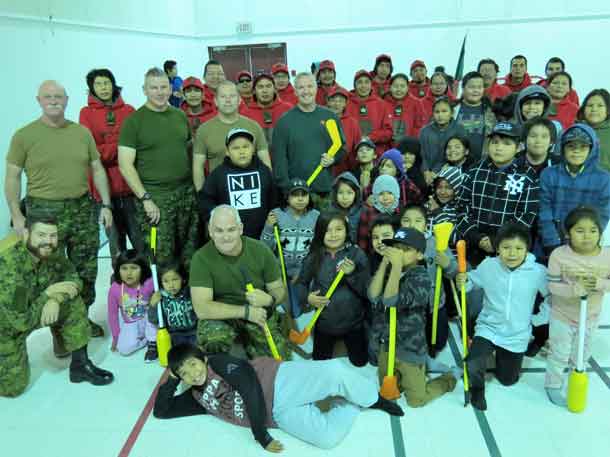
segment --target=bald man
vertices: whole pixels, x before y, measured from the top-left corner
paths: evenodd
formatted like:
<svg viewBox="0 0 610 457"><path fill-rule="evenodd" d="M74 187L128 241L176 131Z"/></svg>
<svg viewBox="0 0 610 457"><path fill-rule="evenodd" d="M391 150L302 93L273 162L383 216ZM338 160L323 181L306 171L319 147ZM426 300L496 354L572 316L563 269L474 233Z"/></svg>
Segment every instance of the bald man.
<svg viewBox="0 0 610 457"><path fill-rule="evenodd" d="M81 295L88 309L95 301L95 282L97 274L97 254L99 247L99 232L98 221L108 228L112 225L111 205L107 177L93 138L88 129L64 117L68 96L63 86L55 81L44 81L39 88L37 99L43 114L36 120L21 128L13 135L6 159L5 195L15 230L20 234L24 232L25 218L20 209L21 189L21 178L24 170L27 177L26 200L26 213L38 216L50 216L58 221L59 251L64 252L75 267L83 284ZM55 354L59 357L70 355L65 349L61 335L52 328ZM102 202L100 210L88 193L88 175L90 171ZM103 336L103 328L89 320L93 337Z"/></svg>
<svg viewBox="0 0 610 457"><path fill-rule="evenodd" d="M206 353L227 353L238 336L242 337L247 355L251 358L271 355L262 327L267 323L282 359L290 360L291 352L281 331L279 315L275 308L284 298L285 292L278 263L271 250L262 242L243 235L243 225L236 209L228 205L218 205L211 213L209 223L209 233L211 240L195 253L191 262L190 277L191 294L194 309L199 319L197 335L198 344ZM246 283L254 285L254 290L246 293Z"/></svg>

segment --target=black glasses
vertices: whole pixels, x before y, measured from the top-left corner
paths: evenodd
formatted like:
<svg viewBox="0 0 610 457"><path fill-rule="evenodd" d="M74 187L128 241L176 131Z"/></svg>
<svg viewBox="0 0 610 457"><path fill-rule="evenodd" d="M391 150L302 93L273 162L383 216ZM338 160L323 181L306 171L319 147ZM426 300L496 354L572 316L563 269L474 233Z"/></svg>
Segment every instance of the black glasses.
<svg viewBox="0 0 610 457"><path fill-rule="evenodd" d="M248 83L252 81L251 79L241 79L237 81L241 84L242 83Z"/></svg>

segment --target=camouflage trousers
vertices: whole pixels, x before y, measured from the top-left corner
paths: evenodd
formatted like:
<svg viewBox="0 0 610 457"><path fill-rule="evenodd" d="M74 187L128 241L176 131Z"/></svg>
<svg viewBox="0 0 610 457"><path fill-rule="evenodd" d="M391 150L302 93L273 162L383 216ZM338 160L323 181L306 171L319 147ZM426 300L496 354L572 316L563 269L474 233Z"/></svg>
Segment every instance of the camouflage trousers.
<svg viewBox="0 0 610 457"><path fill-rule="evenodd" d="M182 262L188 268L191 258L195 251L198 237L198 213L194 187L189 183L171 191L157 190L151 186L146 189L151 195L153 201L160 210L160 218L157 228L156 260L159 265L175 259ZM141 237L144 242L145 252L150 257L150 233L151 225L141 201L136 201L136 220L141 232Z"/></svg>
<svg viewBox="0 0 610 457"><path fill-rule="evenodd" d="M25 391L28 385L30 377L30 370L26 345L26 340L29 334L40 327L40 322L44 300L37 300L40 305L29 309L28 321L33 323L31 329L24 331L16 331L10 322L0 322L0 396L16 397ZM86 308L81 296L67 301L60 305L59 320L52 326L58 330L64 341L66 349L71 352L87 345L90 337L90 326L88 322Z"/></svg>
<svg viewBox="0 0 610 457"><path fill-rule="evenodd" d="M246 353L250 359L257 357L272 356L263 329L256 324L239 319L221 321L217 320L199 320L197 332L197 343L204 352L217 353L228 353L238 337L243 340ZM282 360L291 360L292 354L282 330L279 313L274 312L272 316L266 321Z"/></svg>
<svg viewBox="0 0 610 457"><path fill-rule="evenodd" d="M54 200L26 197L26 214L45 215L53 216L58 221L59 250L65 252L68 258L74 266L83 284L82 299L88 308L95 302L95 283L97 275L97 259L99 247L99 233L98 214L95 202L87 195L74 199Z"/></svg>

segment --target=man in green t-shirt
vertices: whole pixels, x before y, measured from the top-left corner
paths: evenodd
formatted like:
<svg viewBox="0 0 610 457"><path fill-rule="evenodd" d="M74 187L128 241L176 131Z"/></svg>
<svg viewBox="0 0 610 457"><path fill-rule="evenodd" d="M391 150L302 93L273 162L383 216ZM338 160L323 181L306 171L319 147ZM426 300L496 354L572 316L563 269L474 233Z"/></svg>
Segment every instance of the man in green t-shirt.
<svg viewBox="0 0 610 457"><path fill-rule="evenodd" d="M243 227L237 210L228 205L219 205L211 213L209 223L210 241L195 253L191 263L190 282L193 307L199 319L197 337L198 343L205 352L228 352L238 335L244 337L245 350L250 358L271 355L263 330L266 321L282 360L289 360L292 355L280 328L279 315L275 308L284 299L286 291L283 285L277 261L270 249L260 241L243 236ZM252 284L254 290L246 292L246 284Z"/></svg>
<svg viewBox="0 0 610 457"><path fill-rule="evenodd" d="M136 218L148 251L151 226L157 226L157 244L156 255L158 263L166 263L173 259L180 259L187 267L196 245L198 216L187 148L191 139L189 124L184 112L169 105L168 101L171 94L169 79L164 71L158 68L152 68L146 73L143 90L147 98L146 103L124 121L120 134L118 151L120 170L134 194L139 200L136 204Z"/></svg>
<svg viewBox="0 0 610 457"><path fill-rule="evenodd" d="M63 86L55 81L45 81L40 86L37 99L42 111L42 116L16 132L12 139L6 161L5 193L14 228L21 235L25 229L25 218L20 208L21 188L21 177L24 170L27 177L26 204L26 215L42 215L51 216L58 220L59 240L59 251L66 254L75 267L83 283L81 295L86 306L90 307L95 301L95 283L97 275L97 255L99 247L99 233L98 220L108 228L112 226L111 201L106 173L99 156L94 139L88 129L65 118L65 109L69 98ZM103 202L98 217L98 208L89 194L88 178L90 172ZM68 355L60 335L52 328L55 354L60 357ZM103 328L90 321L92 336L103 337Z"/></svg>
<svg viewBox="0 0 610 457"><path fill-rule="evenodd" d="M202 189L204 181L204 169L207 161L210 173L222 163L226 155L226 148L225 141L229 131L236 128L241 128L252 132L255 137L256 150L258 158L266 165L271 168L267 142L263 130L255 121L239 114L238 110L240 97L237 88L232 81L223 81L218 86L215 97L215 101L218 111L217 115L200 126L194 139L193 158L193 181L197 191Z"/></svg>

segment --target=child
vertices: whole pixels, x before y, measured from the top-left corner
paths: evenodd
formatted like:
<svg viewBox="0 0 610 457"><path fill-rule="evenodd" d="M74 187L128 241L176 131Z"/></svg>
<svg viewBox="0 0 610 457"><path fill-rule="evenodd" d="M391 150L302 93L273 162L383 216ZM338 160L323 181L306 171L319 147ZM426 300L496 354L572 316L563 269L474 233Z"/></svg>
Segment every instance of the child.
<svg viewBox="0 0 610 457"><path fill-rule="evenodd" d="M515 159L521 137L521 130L516 124L500 122L493 128L489 143L489 156L470 169L465 176L458 204L458 222L456 229L461 237L467 241L468 245L467 251L469 260L473 266L478 265L486 256L494 253L493 237L500 227L509 222L517 222L530 230L538 211L538 182L534 171L528 166L521 166Z"/></svg>
<svg viewBox="0 0 610 457"><path fill-rule="evenodd" d="M412 228L423 234L426 240L426 247L424 253L424 260L431 283L431 289L429 307L427 318L426 333L428 346L431 347L432 326L434 299L434 293L437 265L441 266L443 270L443 277L447 279L455 277L457 270L457 262L449 247L443 252L437 252L435 236L428 229L427 213L424 207L417 205L412 205L402 209L400 220L400 226L404 228ZM449 333L448 316L445 304L446 300L445 294L441 283L441 291L438 314L436 350L440 352L446 345ZM448 367L435 361L432 357L427 357L426 364L430 370L449 371Z"/></svg>
<svg viewBox="0 0 610 457"><path fill-rule="evenodd" d="M292 178L284 206L280 208L273 209L268 216L260 239L277 254L277 242L275 238L273 227L277 224L280 236L284 258L287 278L289 282L289 295L292 317L298 317L302 312L298 302L292 295L293 291L290 285L296 278L304 260L309 252L314 233L314 229L320 212L313 208L313 202L310 196L310 190L305 181L299 178Z"/></svg>
<svg viewBox="0 0 610 457"><path fill-rule="evenodd" d="M201 220L207 222L212 209L221 204L228 204L238 209L244 228L244 235L257 239L261 236L266 216L276 203L276 188L269 168L261 162L255 154L254 136L250 131L235 127L228 132L225 143L227 154L222 165L213 170L206 180L199 194L199 201Z"/></svg>
<svg viewBox="0 0 610 457"><path fill-rule="evenodd" d="M561 148L562 154L560 164L546 168L542 173L540 179L540 210L538 220L540 236L545 253L549 255L555 248L563 243L564 237L561 231L567 214L576 207L582 205L589 205L598 210L602 226L606 226L610 217L610 175L599 167L599 144L594 130L588 125L578 123L565 131L561 138Z"/></svg>
<svg viewBox="0 0 610 457"><path fill-rule="evenodd" d="M412 407L420 407L455 388L456 380L451 374L446 373L435 379L427 381L425 368L427 348L426 339L426 313L429 302L432 285L425 267L418 264L423 260L426 247L426 241L423 234L413 228L401 228L396 231L393 239L384 241L388 246L384 249L383 258L368 288L369 300L374 304L373 323L371 331L371 347L379 353L378 362L378 373L381 381L387 373L388 356L386 347L389 331L387 307L397 307L396 373L399 389L405 393L407 404Z"/></svg>
<svg viewBox="0 0 610 457"><path fill-rule="evenodd" d="M400 151L403 159L403 165L408 178L413 181L420 191L422 198L426 196L428 192L428 185L426 182L422 169L422 164L421 147L419 139L415 137L404 137L400 139L396 148Z"/></svg>
<svg viewBox="0 0 610 457"><path fill-rule="evenodd" d="M568 214L565 221L565 229L568 236L568 244L555 249L550 257L548 274L549 290L552 295L552 303L550 323L550 352L547 358L545 388L550 401L559 406L566 407L564 375L565 368L575 368L578 339L580 304L581 297L586 296L588 306L584 350L584 360L589 360L591 349L591 340L598 324L604 293L610 292L610 248L600 248L600 240L603 229L597 211L590 207L579 207Z"/></svg>
<svg viewBox="0 0 610 457"><path fill-rule="evenodd" d="M357 244L357 231L362 209L362 199L360 186L356 178L349 172L344 172L337 177L333 185L332 198L332 207L337 210L345 213L349 223L350 229L349 236L350 240L353 244Z"/></svg>
<svg viewBox="0 0 610 457"><path fill-rule="evenodd" d="M488 357L495 351L496 377L500 383L506 386L515 384L518 380L523 358L530 338L532 321L537 325L545 321L545 312L532 316L536 295L540 292L546 298L548 294L545 268L535 262L534 256L528 252L530 245L530 235L527 229L520 224L509 223L503 226L496 235L496 242L497 257L488 257L475 269L467 273L458 273L456 280L458 288L465 284L466 290L483 289L483 308L476 321L475 334L467 359L467 363L470 386L471 402L474 408L484 411L487 407L485 396L485 375ZM547 310L546 304L542 309Z"/></svg>
<svg viewBox="0 0 610 457"><path fill-rule="evenodd" d="M350 362L357 367L364 366L368 360L368 347L364 324L365 312L367 305L366 286L370 278L370 271L367 257L363 251L348 240L349 225L343 213L333 210L321 214L317 221L310 251L301 268L295 288L299 303L307 303L315 308L324 308L314 328L313 360L326 360L332 358L335 343L342 339L346 346ZM346 274L329 300L324 296L340 269Z"/></svg>
<svg viewBox="0 0 610 457"><path fill-rule="evenodd" d="M448 166L443 168L435 179L433 185L433 193L430 197L426 206L430 219L431 226L444 222L450 222L455 225L457 222L457 202L461 189L464 175L458 167Z"/></svg>
<svg viewBox="0 0 610 457"><path fill-rule="evenodd" d="M525 148L524 155L519 158L521 163L529 165L539 177L544 169L559 162L559 158L552 153L556 140L556 130L552 121L542 117L536 117L527 121L524 126L523 137Z"/></svg>
<svg viewBox="0 0 610 457"><path fill-rule="evenodd" d="M178 262L171 262L159 268L159 276L162 289L152 295L148 309L148 321L158 327L158 307L160 305L164 323L170 334L172 346L183 344L195 344L197 324L198 319L194 311L190 295L190 291L183 268Z"/></svg>
<svg viewBox="0 0 610 457"><path fill-rule="evenodd" d="M156 397L153 415L158 418L172 418L204 414L209 414L227 422L244 427L250 427L256 441L267 451L278 453L284 449L283 444L269 435L268 428L278 428L317 447L329 449L338 445L349 432L361 408L380 409L392 415L403 416L403 411L399 406L379 396L376 384L365 378L355 370L339 360L311 362L279 362L269 358L257 358L248 362L225 354L207 355L194 346L182 345L171 349L168 355L169 369L169 378L160 388ZM330 396L343 396L347 402L339 402L327 413L323 413L313 404ZM181 380L190 388L177 396L173 396Z"/></svg>
<svg viewBox="0 0 610 457"><path fill-rule="evenodd" d="M397 149L390 149L382 155L373 171L372 178L373 183L379 175L389 175L394 177L398 182L400 190L400 205L404 206L410 203L418 202L422 200L422 195L418 187L407 176L404 169L404 162L401 152ZM363 190L363 194L370 204L373 200L370 198L371 186Z"/></svg>
<svg viewBox="0 0 610 457"><path fill-rule="evenodd" d="M454 135L449 137L444 146L445 162L443 168L448 166L457 167L463 172L467 171L475 163L470 154L470 141L464 136Z"/></svg>
<svg viewBox="0 0 610 457"><path fill-rule="evenodd" d="M365 253L370 253L370 224L375 217L381 213L394 215L398 212L400 192L398 184L395 178L389 175L380 175L374 182L372 191L373 201L371 206L367 202L362 209L358 229L358 244Z"/></svg>
<svg viewBox="0 0 610 457"><path fill-rule="evenodd" d="M609 172L610 172L610 93L605 89L593 89L585 98L581 107L578 112L577 119L591 126L595 131L600 142L600 167Z"/></svg>
<svg viewBox="0 0 610 457"><path fill-rule="evenodd" d="M108 293L108 321L112 336L112 351L118 351L122 355L128 355L148 345L144 361L149 364L158 358L156 346L156 328L147 320L146 310L154 290L150 267L143 257L134 248L121 253L117 258L114 270L114 279Z"/></svg>
<svg viewBox="0 0 610 457"><path fill-rule="evenodd" d="M360 184L361 190L372 184L371 176L374 166L374 162L376 157L375 148L375 144L369 139L365 137L355 146L355 150L358 167L353 172L353 174Z"/></svg>
<svg viewBox="0 0 610 457"><path fill-rule="evenodd" d="M445 156L443 148L449 138L456 135L465 135L466 133L463 127L456 122L453 118L453 107L447 97L440 97L433 102L433 110L432 121L421 130L420 139L423 162L422 167L426 183L430 185L440 170L445 161Z"/></svg>
<svg viewBox="0 0 610 457"><path fill-rule="evenodd" d="M386 246L383 242L384 240L393 238L397 225L398 220L394 215L384 214L380 214L373 219L370 227L372 252L369 256L369 263L371 267L371 271L376 271L383 257Z"/></svg>

